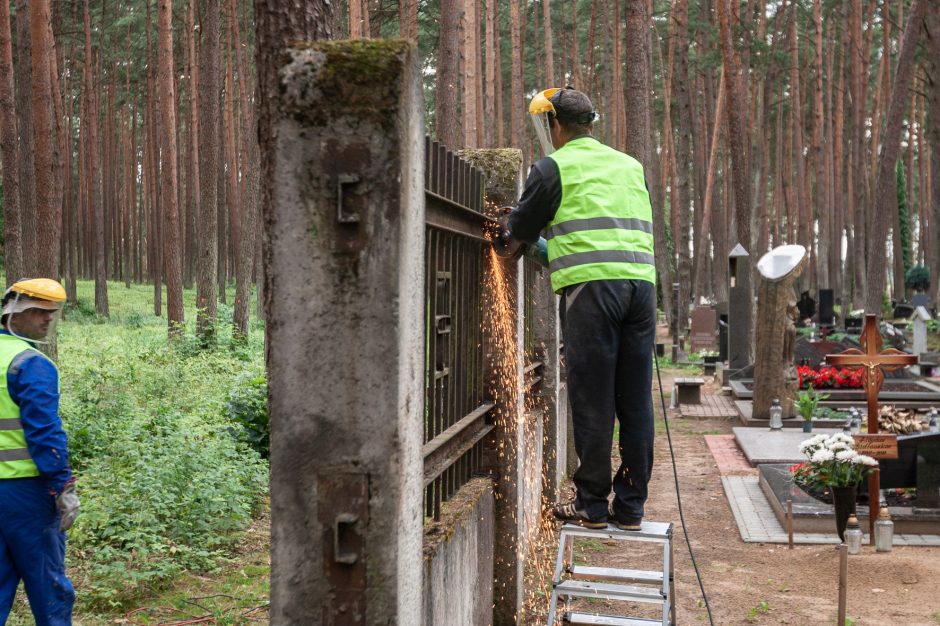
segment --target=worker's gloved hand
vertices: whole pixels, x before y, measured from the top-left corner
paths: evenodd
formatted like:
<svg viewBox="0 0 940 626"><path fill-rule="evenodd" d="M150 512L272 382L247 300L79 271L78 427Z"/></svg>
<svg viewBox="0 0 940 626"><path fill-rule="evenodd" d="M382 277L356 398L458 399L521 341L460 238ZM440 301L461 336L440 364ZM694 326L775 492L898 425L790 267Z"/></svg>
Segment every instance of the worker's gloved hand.
<svg viewBox="0 0 940 626"><path fill-rule="evenodd" d="M504 258L515 259L522 253L523 249L522 242L516 240L512 237L511 232L508 227L508 215L505 215L497 220L497 228L492 240L492 245L497 255Z"/></svg>
<svg viewBox="0 0 940 626"><path fill-rule="evenodd" d="M62 532L67 531L73 524L79 512L80 506L80 502L75 490L74 484L70 484L64 488L62 492L55 499L56 506L60 514L60 523L59 530Z"/></svg>
<svg viewBox="0 0 940 626"><path fill-rule="evenodd" d="M544 238L540 238L535 244L525 244L525 256L531 258L540 265L544 267L549 267L549 262L547 252L547 243Z"/></svg>

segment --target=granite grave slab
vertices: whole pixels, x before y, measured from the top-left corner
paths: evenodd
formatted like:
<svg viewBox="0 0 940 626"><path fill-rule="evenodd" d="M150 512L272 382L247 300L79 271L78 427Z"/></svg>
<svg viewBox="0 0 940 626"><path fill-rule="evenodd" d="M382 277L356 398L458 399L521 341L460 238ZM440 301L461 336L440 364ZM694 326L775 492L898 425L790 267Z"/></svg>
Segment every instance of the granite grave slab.
<svg viewBox="0 0 940 626"><path fill-rule="evenodd" d="M795 463L805 460L805 456L798 449L799 444L804 440L819 434L831 435L842 431L841 429L827 428L818 428L810 433L805 433L800 430L792 429L785 429L778 431L772 431L768 429L744 427L734 427L732 431L738 444L751 465L774 463Z"/></svg>

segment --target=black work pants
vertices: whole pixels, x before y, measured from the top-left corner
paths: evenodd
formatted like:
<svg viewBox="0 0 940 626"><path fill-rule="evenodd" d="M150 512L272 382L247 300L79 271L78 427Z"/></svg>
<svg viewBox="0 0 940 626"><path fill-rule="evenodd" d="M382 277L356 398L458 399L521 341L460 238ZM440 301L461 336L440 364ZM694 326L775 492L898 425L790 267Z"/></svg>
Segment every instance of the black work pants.
<svg viewBox="0 0 940 626"><path fill-rule="evenodd" d="M656 326L655 285L644 280L601 280L572 285L564 289L560 303L569 396L572 410L575 447L580 463L573 477L577 490L577 506L593 519L607 515L609 495L613 484L613 511L620 520L642 519L653 462L652 357ZM611 478L611 454L615 415L620 423L619 448L621 463L616 475Z"/></svg>

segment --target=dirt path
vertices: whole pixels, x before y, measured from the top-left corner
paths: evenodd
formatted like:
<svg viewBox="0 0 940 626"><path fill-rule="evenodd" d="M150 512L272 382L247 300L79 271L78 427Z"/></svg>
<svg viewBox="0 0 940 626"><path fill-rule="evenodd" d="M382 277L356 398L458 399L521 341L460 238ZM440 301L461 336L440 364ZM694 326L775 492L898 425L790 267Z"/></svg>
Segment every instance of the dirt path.
<svg viewBox="0 0 940 626"><path fill-rule="evenodd" d="M792 551L782 544L743 543L721 484L720 475L703 435L731 433L731 421L679 419L670 410L670 428L675 454L685 521L716 625L755 624L835 624L838 613L838 556L833 546L798 545ZM860 555L850 556L847 614L854 625L940 625L940 548L916 547L895 547L891 553L878 553L866 545ZM657 407L656 463L647 506L647 519L675 523L677 619L679 624L709 623L681 527L668 443L660 413L658 390L654 390ZM576 545L576 560L594 565L639 569L655 569L656 560L649 548L624 547L624 542L581 541ZM596 601L579 605L592 612L605 613L604 602ZM655 617L649 605L636 607L632 615ZM683 373L664 371L664 388L669 389L668 379Z"/></svg>

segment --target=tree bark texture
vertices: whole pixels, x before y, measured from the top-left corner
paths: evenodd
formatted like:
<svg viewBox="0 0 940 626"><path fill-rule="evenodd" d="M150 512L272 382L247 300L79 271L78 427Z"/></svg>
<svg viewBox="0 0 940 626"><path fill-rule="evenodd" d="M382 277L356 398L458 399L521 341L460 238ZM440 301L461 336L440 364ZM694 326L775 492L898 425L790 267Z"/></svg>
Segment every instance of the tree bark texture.
<svg viewBox="0 0 940 626"><path fill-rule="evenodd" d="M50 18L49 0L33 0L30 4L31 55L32 75L32 102L34 118L34 128L37 238L36 243L36 271L39 276L58 279L58 267L60 240L61 206L57 203L55 169L58 151L53 107L50 62L54 54L54 46L49 28Z"/></svg>
<svg viewBox="0 0 940 626"><path fill-rule="evenodd" d="M737 241L749 251L753 248L751 240L751 210L749 186L750 182L747 149L747 100L730 26L730 11L729 0L717 0L719 26L724 70L726 75L727 118L730 155L732 163L731 175L733 187L734 207ZM747 317L741 322L747 330L752 328L752 307L747 307ZM753 288L749 282L749 289L745 296L748 302L753 302Z"/></svg>
<svg viewBox="0 0 940 626"><path fill-rule="evenodd" d="M869 281L866 311L870 313L881 313L881 299L885 282L886 252L884 243L887 239L890 214L887 208L892 205L891 193L895 186L892 181L896 182L895 164L899 153L904 110L909 97L908 88L914 68L913 57L926 12L927 4L926 0L913 0L903 34L885 127L884 141L878 161L878 174L875 186L875 200L872 210L876 216L872 241L876 242L871 248L867 275ZM897 249L896 254L902 253Z"/></svg>
<svg viewBox="0 0 940 626"><path fill-rule="evenodd" d="M442 0L441 5L441 32L439 43L436 89L435 126L438 140L446 146L452 149L460 148L460 130L463 125L459 123L457 97L460 80L458 73L459 40L458 31L463 4L461 0Z"/></svg>
<svg viewBox="0 0 940 626"><path fill-rule="evenodd" d="M20 215L19 165L16 111L14 96L14 71L13 67L11 27L9 3L2 0L0 4L0 166L2 170L3 208L4 226L3 230L4 240L3 252L5 269L6 287L25 275L22 255Z"/></svg>
<svg viewBox="0 0 940 626"><path fill-rule="evenodd" d="M31 87L32 78L31 45L31 12L28 0L16 0L16 51L15 55L16 109L18 116L17 128L19 135L19 173L21 241L24 278L35 276L37 271L36 262L37 233L34 128L34 114Z"/></svg>
<svg viewBox="0 0 940 626"><path fill-rule="evenodd" d="M219 135L220 83L221 11L220 0L208 0L203 8L200 32L200 42L199 129L204 130L201 134L198 152L199 166L199 237L196 256L197 264L197 333L201 341L208 344L214 341L217 312L217 294L216 287L218 268L216 231L218 210L216 176L221 163L218 139ZM229 92L226 97L231 98L233 94Z"/></svg>
<svg viewBox="0 0 940 626"><path fill-rule="evenodd" d="M172 19L172 0L158 0L158 68L157 85L161 95L159 104L160 120L160 155L163 225L162 239L167 292L167 312L168 330L171 337L181 335L184 318L182 295L182 258L181 254L178 203L178 179L176 103L173 58Z"/></svg>
<svg viewBox="0 0 940 626"><path fill-rule="evenodd" d="M932 210L930 217L932 228L932 251L930 265L932 303L940 302L940 240L940 236L937 232L940 227L940 174L935 170L940 163L940 7L933 5L928 8L925 23L925 40L927 52L926 80L927 122L926 134L930 150L930 158L933 165L931 177L930 194Z"/></svg>
<svg viewBox="0 0 940 626"><path fill-rule="evenodd" d="M679 232L673 234L676 244L678 276L685 277L679 281L679 316L677 321L680 336L684 336L691 299L691 280L690 235L692 211L691 177L692 153L692 112L688 66L688 0L677 0L673 12L678 51L674 76L677 107L677 128L678 134L675 153L679 223ZM701 260L703 256L701 248L696 248L696 255Z"/></svg>
<svg viewBox="0 0 940 626"><path fill-rule="evenodd" d="M756 342L754 361L754 396L752 417L766 420L773 398L779 398L785 417L793 414L792 408L793 396L797 386L793 356L793 344L795 340L796 304L794 285L807 263L806 257L787 275L775 281L758 273L757 301L758 309L755 332Z"/></svg>

